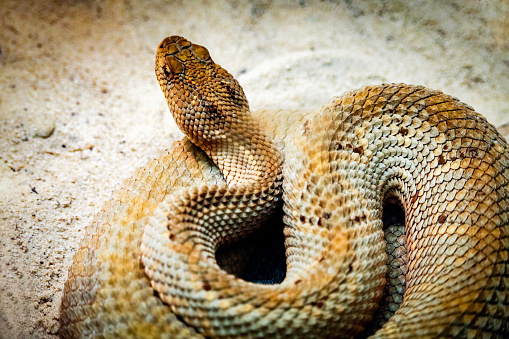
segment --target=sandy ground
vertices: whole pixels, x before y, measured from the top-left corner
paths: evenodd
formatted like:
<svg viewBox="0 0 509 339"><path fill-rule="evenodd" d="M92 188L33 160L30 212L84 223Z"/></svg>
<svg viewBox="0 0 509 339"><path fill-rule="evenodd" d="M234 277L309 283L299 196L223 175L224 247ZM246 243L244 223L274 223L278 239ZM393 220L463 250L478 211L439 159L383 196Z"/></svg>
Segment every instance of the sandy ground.
<svg viewBox="0 0 509 339"><path fill-rule="evenodd" d="M505 1L452 0L448 1L364 1L358 0L273 2L264 0L238 1L154 1L147 5L145 1L2 1L0 8L0 338L54 338L58 333L59 308L63 286L71 260L93 215L126 177L180 135L172 120L154 75L155 48L164 37L177 34L208 47L213 58L239 79L254 109L275 107L314 109L347 90L383 82L404 82L424 85L453 95L470 104L509 135L509 101L509 7Z"/></svg>

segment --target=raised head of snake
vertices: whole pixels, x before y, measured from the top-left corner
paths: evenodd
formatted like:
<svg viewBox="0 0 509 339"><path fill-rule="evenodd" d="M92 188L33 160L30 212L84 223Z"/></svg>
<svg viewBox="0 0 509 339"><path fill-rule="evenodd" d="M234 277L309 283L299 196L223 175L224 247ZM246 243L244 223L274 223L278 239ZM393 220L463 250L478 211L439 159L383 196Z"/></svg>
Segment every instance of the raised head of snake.
<svg viewBox="0 0 509 339"><path fill-rule="evenodd" d="M163 40L158 48L156 56L156 75L172 114L179 128L192 142L206 152L221 170L229 184L244 182L249 179L253 183L264 183L278 177L281 170L281 155L253 120L249 111L249 106L241 86L235 78L211 59L207 49L178 36L172 36Z"/></svg>

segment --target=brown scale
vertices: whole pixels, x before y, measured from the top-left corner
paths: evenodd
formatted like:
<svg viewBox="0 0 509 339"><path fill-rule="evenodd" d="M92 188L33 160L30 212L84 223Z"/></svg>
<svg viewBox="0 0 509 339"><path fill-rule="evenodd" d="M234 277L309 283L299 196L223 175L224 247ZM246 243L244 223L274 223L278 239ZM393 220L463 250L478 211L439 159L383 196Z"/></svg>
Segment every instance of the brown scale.
<svg viewBox="0 0 509 339"><path fill-rule="evenodd" d="M60 336L64 338L87 337L177 338L230 337L356 337L373 333L374 338L430 337L501 338L509 337L509 191L509 153L507 143L483 117L456 99L424 87L401 84L385 84L347 93L314 113L275 111L252 115L240 84L225 70L213 62L205 48L174 35L162 41L156 55L156 74L176 123L187 136L130 177L96 217L70 269L62 300ZM405 225L382 225L384 202L397 200L405 212ZM277 212L282 203L284 215Z"/></svg>

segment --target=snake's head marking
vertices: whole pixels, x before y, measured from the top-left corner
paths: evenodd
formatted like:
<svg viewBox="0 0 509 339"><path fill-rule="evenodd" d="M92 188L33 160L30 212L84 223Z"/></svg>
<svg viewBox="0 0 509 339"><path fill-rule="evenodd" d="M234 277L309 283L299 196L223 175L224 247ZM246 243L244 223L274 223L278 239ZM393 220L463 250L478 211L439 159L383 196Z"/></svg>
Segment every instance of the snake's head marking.
<svg viewBox="0 0 509 339"><path fill-rule="evenodd" d="M200 146L227 137L231 130L240 128L242 123L240 118L249 112L247 100L239 83L225 70L212 60L207 49L178 36L171 36L163 40L158 47L156 58L156 74L160 85L165 95L168 105L179 128L196 144Z"/></svg>

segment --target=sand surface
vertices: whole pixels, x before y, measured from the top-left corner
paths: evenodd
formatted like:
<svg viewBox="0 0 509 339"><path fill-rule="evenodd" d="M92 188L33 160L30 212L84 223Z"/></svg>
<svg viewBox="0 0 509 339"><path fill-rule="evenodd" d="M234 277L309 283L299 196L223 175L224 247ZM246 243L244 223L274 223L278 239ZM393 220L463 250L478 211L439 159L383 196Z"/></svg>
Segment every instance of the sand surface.
<svg viewBox="0 0 509 339"><path fill-rule="evenodd" d="M453 0L445 1L368 1L354 0L332 1L181 1L102 1L3 1L0 7L0 338L55 338L58 334L59 305L71 260L94 214L126 177L181 135L172 120L154 74L154 56L157 45L166 36L178 34L207 47L215 61L230 71L242 84L253 109L268 108L299 108L313 110L344 91L382 82L403 82L424 85L458 97L472 106L509 136L509 5L504 1Z"/></svg>

